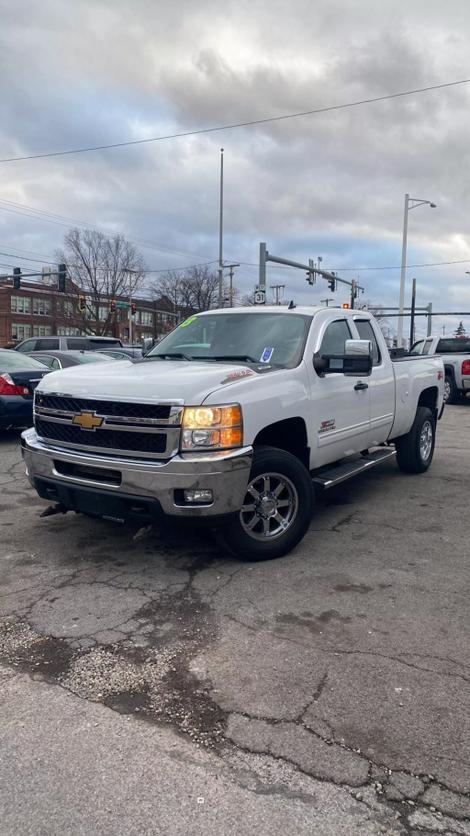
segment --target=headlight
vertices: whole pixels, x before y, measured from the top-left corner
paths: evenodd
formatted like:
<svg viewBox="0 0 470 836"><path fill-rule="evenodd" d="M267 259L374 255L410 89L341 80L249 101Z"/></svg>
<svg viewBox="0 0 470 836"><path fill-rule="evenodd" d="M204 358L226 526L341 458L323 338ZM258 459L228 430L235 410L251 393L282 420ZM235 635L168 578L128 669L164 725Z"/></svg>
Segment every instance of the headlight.
<svg viewBox="0 0 470 836"><path fill-rule="evenodd" d="M181 443L181 450L210 449L224 449L242 446L243 437L242 416L241 407L237 404L209 407L186 407L183 413Z"/></svg>

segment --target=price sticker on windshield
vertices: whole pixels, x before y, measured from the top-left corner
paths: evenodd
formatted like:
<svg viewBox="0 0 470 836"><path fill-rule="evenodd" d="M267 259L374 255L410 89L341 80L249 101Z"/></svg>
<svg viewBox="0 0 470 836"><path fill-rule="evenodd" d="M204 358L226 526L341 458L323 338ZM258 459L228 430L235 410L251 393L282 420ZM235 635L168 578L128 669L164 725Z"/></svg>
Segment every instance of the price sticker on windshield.
<svg viewBox="0 0 470 836"><path fill-rule="evenodd" d="M274 347L265 347L262 353L260 358L260 362L265 363L269 363L274 352Z"/></svg>
<svg viewBox="0 0 470 836"><path fill-rule="evenodd" d="M179 327L181 328L189 326L189 325L197 319L197 317L198 316L194 315L188 318L181 323L180 323Z"/></svg>

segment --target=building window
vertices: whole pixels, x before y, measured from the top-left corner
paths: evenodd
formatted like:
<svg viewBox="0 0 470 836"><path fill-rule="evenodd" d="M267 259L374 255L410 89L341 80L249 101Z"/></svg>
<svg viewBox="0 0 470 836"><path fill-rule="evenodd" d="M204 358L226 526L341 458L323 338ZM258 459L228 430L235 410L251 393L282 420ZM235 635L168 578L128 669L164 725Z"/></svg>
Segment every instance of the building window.
<svg viewBox="0 0 470 836"><path fill-rule="evenodd" d="M51 300L42 298L33 297L33 314L38 315L42 315L51 316L52 310Z"/></svg>
<svg viewBox="0 0 470 836"><path fill-rule="evenodd" d="M78 328L74 327L62 326L57 329L57 333L60 337L61 335L68 336L78 336L82 335L82 331Z"/></svg>
<svg viewBox="0 0 470 836"><path fill-rule="evenodd" d="M137 313L137 317L141 324L145 326L153 326L153 312L144 310Z"/></svg>
<svg viewBox="0 0 470 836"><path fill-rule="evenodd" d="M31 311L31 301L30 297L19 296L15 296L11 295L11 310L12 312L29 314Z"/></svg>
<svg viewBox="0 0 470 836"><path fill-rule="evenodd" d="M12 323L11 328L11 336L12 340L16 341L20 341L26 338L31 337L31 325L27 324Z"/></svg>
<svg viewBox="0 0 470 836"><path fill-rule="evenodd" d="M68 300L64 300L63 303L63 309L64 317L69 319L74 317L74 306L72 301Z"/></svg>
<svg viewBox="0 0 470 836"><path fill-rule="evenodd" d="M101 321L105 322L108 318L109 314L109 310L107 306L100 306L98 315L99 321Z"/></svg>
<svg viewBox="0 0 470 836"><path fill-rule="evenodd" d="M38 337L42 337L51 336L52 334L52 328L49 326L33 326L33 336Z"/></svg>

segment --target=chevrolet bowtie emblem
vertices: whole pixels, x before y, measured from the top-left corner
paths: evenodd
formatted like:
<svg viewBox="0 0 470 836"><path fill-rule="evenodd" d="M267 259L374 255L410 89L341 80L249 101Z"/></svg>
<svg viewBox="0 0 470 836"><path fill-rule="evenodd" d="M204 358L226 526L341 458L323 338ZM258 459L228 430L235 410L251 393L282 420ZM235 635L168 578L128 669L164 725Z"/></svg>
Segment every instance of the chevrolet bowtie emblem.
<svg viewBox="0 0 470 836"><path fill-rule="evenodd" d="M82 430L89 430L93 431L102 425L104 418L96 415L96 413L88 411L85 411L73 416L72 423L76 425L80 426Z"/></svg>

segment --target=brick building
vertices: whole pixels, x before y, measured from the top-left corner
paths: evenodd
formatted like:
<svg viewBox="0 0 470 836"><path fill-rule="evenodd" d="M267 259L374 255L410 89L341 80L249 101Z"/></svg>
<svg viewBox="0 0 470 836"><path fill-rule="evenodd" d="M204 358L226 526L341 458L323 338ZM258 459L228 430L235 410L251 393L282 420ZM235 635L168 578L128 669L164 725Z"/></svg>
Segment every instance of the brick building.
<svg viewBox="0 0 470 836"><path fill-rule="evenodd" d="M123 343L129 342L129 313L128 298L120 297L101 299L99 307L95 305L91 297L67 279L65 293L58 291L54 283L22 279L20 289L16 291L11 278L0 278L0 347L11 346L25 338L55 335L77 335L98 333L103 335L119 337ZM132 319L132 343L140 343L145 338L159 338L173 328L185 313L174 309L170 301L165 298L158 300L135 298L136 311ZM79 310L79 297L85 297L85 312ZM116 311L111 311L111 302L116 302Z"/></svg>

